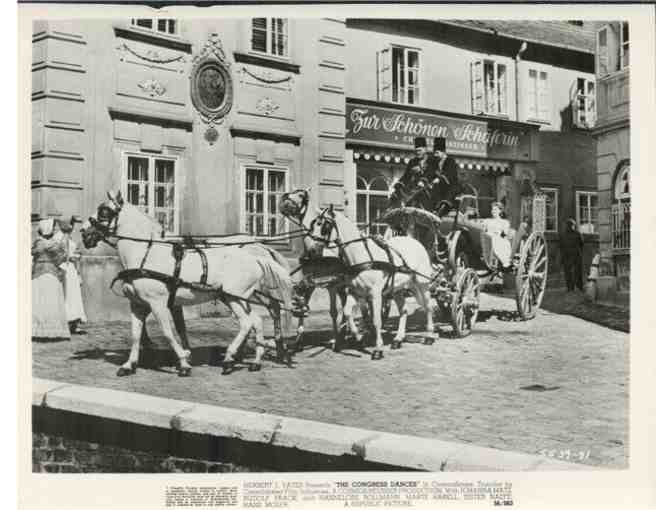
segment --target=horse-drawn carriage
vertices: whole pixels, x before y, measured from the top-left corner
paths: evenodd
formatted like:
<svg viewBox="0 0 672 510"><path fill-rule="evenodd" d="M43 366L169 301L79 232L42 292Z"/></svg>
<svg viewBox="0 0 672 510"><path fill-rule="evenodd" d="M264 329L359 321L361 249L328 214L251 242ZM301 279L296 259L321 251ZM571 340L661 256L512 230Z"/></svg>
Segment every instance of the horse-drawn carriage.
<svg viewBox="0 0 672 510"><path fill-rule="evenodd" d="M456 197L454 206L447 202L441 203L437 210L440 216L424 209L404 206L387 210L382 219L395 231L413 235L422 240L429 253L433 255L436 271L433 279L432 294L438 305L441 313L449 316L456 336L463 337L469 334L475 323L478 315L480 286L481 281L491 281L508 273L515 276L516 303L520 319L527 320L533 318L543 298L548 270L548 251L542 232L529 232L530 226L523 221L516 232L511 229L503 234L511 245L511 266L504 267L493 249L492 233L488 232L488 221L479 217L478 196L464 193Z"/></svg>

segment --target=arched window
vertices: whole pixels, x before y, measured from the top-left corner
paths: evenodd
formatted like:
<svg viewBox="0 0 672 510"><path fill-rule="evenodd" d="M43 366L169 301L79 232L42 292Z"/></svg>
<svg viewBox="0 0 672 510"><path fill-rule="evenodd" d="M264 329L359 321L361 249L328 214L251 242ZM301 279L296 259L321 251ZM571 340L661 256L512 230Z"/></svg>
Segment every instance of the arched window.
<svg viewBox="0 0 672 510"><path fill-rule="evenodd" d="M386 224L375 221L388 206L388 198L390 191L390 183L383 175L373 175L368 179L360 175L357 179L356 214L358 228L368 234L378 234L383 235L387 228Z"/></svg>
<svg viewBox="0 0 672 510"><path fill-rule="evenodd" d="M614 180L614 197L615 201L629 200L631 195L630 186L630 161L622 163L618 171Z"/></svg>
<svg viewBox="0 0 672 510"><path fill-rule="evenodd" d="M630 204L631 196L630 173L630 160L623 160L619 165L615 173L613 184L612 225L612 248L619 250L626 250L630 249Z"/></svg>

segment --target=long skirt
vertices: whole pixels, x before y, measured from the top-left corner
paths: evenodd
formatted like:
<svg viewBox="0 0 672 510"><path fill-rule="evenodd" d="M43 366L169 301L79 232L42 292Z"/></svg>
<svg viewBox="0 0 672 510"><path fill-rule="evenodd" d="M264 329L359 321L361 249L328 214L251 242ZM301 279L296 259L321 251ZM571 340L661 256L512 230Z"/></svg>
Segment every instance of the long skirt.
<svg viewBox="0 0 672 510"><path fill-rule="evenodd" d="M65 296L65 305L66 317L68 322L79 320L81 322L86 322L86 315L84 309L81 292L79 276L73 263L68 262L61 266L65 271L65 280L64 284Z"/></svg>
<svg viewBox="0 0 672 510"><path fill-rule="evenodd" d="M60 280L53 273L45 273L32 280L32 338L47 338L52 339L59 338L70 339L70 334L66 317L63 286Z"/></svg>

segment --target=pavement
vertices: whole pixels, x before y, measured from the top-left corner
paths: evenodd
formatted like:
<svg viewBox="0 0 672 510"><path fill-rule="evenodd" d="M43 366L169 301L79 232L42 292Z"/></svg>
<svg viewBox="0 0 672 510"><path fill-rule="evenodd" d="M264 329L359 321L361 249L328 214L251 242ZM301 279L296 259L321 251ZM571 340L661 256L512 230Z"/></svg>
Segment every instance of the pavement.
<svg viewBox="0 0 672 510"><path fill-rule="evenodd" d="M443 326L440 340L428 346L410 336L400 351L385 350L385 359L372 362L366 350L348 349L335 354L330 348L330 319L326 313L313 313L307 322L307 348L294 356L292 368L266 359L261 372L248 372L243 365L229 376L220 375L221 352L236 333L235 322L230 318L193 319L187 322L195 368L190 379L176 377L172 355L153 321L148 325L153 347L144 350L137 374L121 379L114 374L128 356L130 325L127 321L87 324L88 335L74 336L70 342L33 343L33 375L38 378L124 391L257 412L524 453L605 468L628 467L629 334L592 321L607 323L620 312L595 308L591 322L572 315L577 313L574 305L563 308L557 303L568 298L550 296L541 311L533 321L516 321L515 302L503 296L483 294L479 319L473 334L463 339L451 338L449 325ZM418 313L409 320L409 331L419 333L425 320ZM397 320L393 318L386 324L388 342Z"/></svg>

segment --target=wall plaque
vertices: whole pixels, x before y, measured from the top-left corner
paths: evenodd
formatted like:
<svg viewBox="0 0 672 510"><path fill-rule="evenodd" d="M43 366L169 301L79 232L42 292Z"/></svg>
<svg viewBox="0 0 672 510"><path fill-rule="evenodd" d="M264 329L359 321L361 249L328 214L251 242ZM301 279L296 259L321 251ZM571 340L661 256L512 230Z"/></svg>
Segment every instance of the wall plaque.
<svg viewBox="0 0 672 510"><path fill-rule="evenodd" d="M216 130L215 125L220 124L231 110L233 99L233 83L230 69L231 61L227 58L220 39L215 33L211 35L199 54L194 56L191 78L191 96L194 106L199 113L204 123L208 126L206 140L212 144L217 140L218 136L213 136L212 130Z"/></svg>

